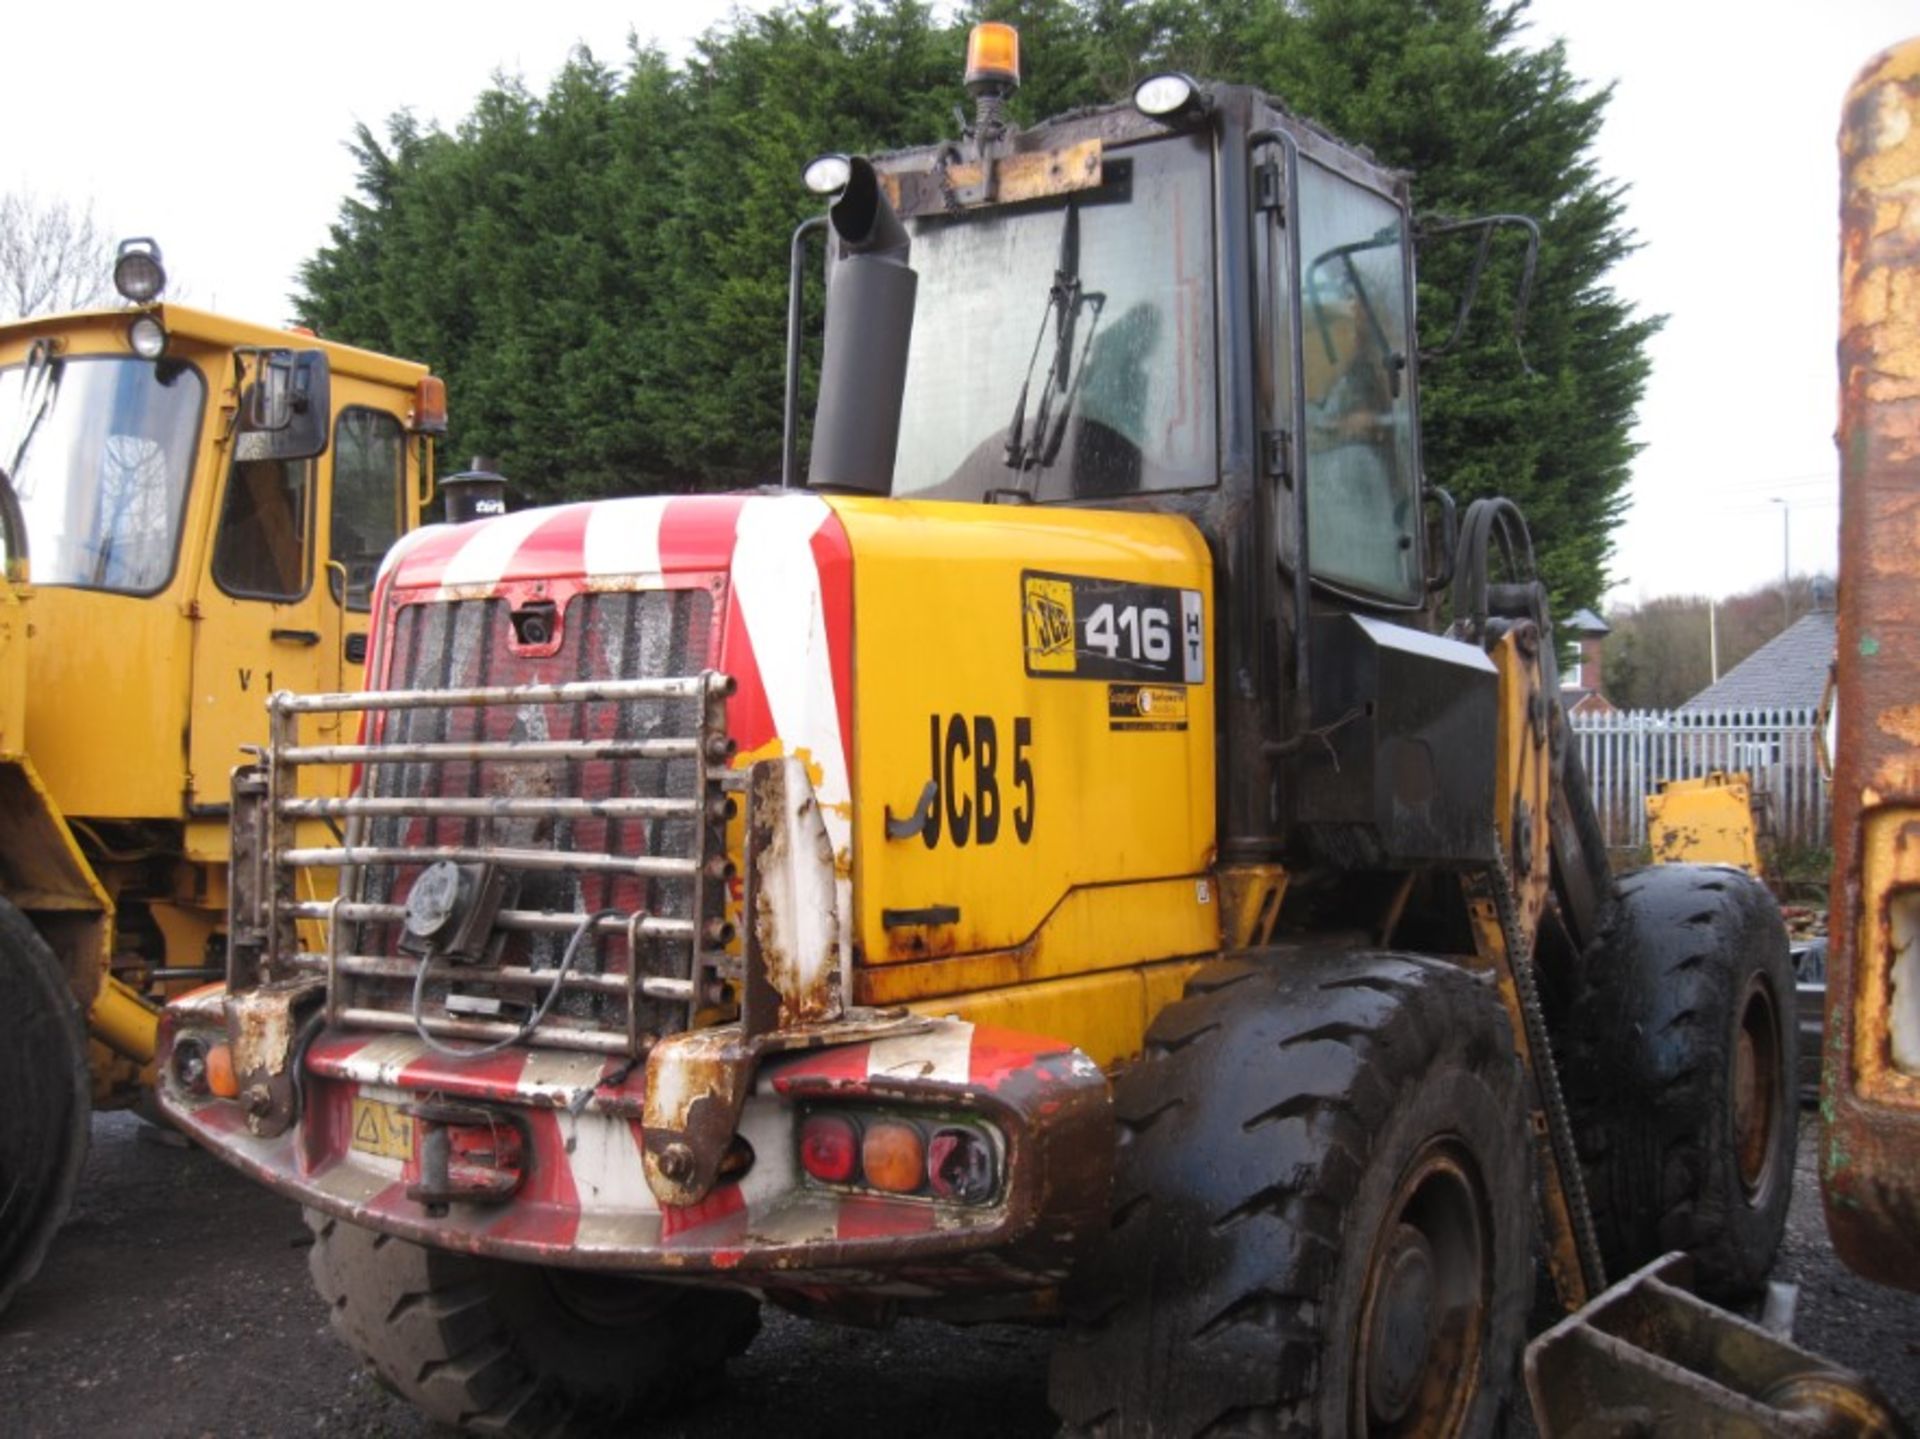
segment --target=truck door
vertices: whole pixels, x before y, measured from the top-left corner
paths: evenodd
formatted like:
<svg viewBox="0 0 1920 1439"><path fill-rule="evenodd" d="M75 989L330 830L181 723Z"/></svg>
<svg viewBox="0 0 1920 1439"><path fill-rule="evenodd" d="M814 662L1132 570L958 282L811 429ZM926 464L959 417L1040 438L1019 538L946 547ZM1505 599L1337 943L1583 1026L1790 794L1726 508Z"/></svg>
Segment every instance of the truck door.
<svg viewBox="0 0 1920 1439"><path fill-rule="evenodd" d="M396 391L335 373L330 387L335 408L325 451L310 460L233 460L228 466L199 597L190 746L191 803L202 807L226 802L230 769L244 758L240 746L264 742L266 698L276 689L310 691L358 688L362 681L371 593L378 566L407 521L409 436L392 408ZM350 717L327 715L313 721L313 738L339 739L350 726Z"/></svg>
<svg viewBox="0 0 1920 1439"><path fill-rule="evenodd" d="M320 459L229 459L215 510L214 527L197 596L188 756L189 813L200 817L228 801L230 770L244 760L241 746L262 743L267 735L265 700L276 688L307 691L332 686L338 669L329 651L339 629L324 577L316 577L315 542Z"/></svg>
<svg viewBox="0 0 1920 1439"><path fill-rule="evenodd" d="M367 650L371 594L380 563L406 525L408 438L400 419L388 410L354 400L351 389L341 387L344 403L337 419L329 455L331 477L327 505L327 597L334 609L335 671L325 682L328 687L351 690L362 687Z"/></svg>

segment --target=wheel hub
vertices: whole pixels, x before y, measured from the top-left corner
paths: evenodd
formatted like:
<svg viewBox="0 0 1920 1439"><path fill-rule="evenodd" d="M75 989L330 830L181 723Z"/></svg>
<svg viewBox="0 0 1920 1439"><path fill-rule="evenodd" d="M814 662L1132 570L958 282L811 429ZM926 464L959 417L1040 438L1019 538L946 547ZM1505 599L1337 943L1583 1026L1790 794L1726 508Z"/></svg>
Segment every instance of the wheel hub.
<svg viewBox="0 0 1920 1439"><path fill-rule="evenodd" d="M1388 1205L1369 1260L1353 1375L1351 1431L1357 1436L1449 1436L1459 1434L1478 1388L1482 1346L1491 1302L1491 1224L1484 1192L1471 1158L1452 1140L1435 1140L1408 1167Z"/></svg>
<svg viewBox="0 0 1920 1439"><path fill-rule="evenodd" d="M1401 1223L1382 1262L1368 1347L1371 1358L1367 1376L1369 1411L1389 1423L1402 1419L1416 1395L1433 1346L1438 1315L1434 1256L1424 1235L1410 1224Z"/></svg>

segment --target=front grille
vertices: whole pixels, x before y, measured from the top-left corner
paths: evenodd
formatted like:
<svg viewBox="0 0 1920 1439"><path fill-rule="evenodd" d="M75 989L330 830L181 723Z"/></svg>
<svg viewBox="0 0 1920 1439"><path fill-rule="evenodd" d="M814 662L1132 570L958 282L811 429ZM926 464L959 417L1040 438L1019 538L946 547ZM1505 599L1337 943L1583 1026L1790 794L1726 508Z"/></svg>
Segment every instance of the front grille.
<svg viewBox="0 0 1920 1439"><path fill-rule="evenodd" d="M416 880L436 860L492 868L502 892L491 934L469 959L427 958L419 1021L427 1034L493 1042L513 1035L552 986L566 950L589 916L601 914L529 1044L640 1055L655 1036L689 1026L697 1009L716 1000L727 964L724 954L725 679L709 669L713 602L705 588L578 594L568 604L551 654L519 643L506 600L460 600L403 606L390 633L390 686L380 693L273 698L273 735L256 785L264 810L260 852L273 857L260 892L257 936L240 922L246 881L236 864L236 978L256 937L254 960L264 971L324 971L330 1019L349 1026L411 1031L422 956L403 947L405 904ZM357 765L362 779L349 800L298 798L294 779L302 767ZM355 710L367 714L363 744L302 744L301 716ZM336 827L337 844L290 843L295 823L320 819ZM339 899L316 901L302 871L339 871ZM298 921L322 921L323 946L304 950L295 938Z"/></svg>

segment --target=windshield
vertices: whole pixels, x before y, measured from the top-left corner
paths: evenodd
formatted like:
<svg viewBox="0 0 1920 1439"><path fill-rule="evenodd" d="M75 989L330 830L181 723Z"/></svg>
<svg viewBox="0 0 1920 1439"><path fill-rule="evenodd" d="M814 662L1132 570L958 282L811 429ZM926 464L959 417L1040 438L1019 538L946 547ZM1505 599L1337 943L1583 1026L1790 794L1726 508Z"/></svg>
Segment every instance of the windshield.
<svg viewBox="0 0 1920 1439"><path fill-rule="evenodd" d="M1217 476L1211 150L1204 136L1181 136L1106 154L1100 188L1029 204L917 218L910 223L918 291L893 492L907 498L979 498L991 489L1017 489L1044 501L1210 486Z"/></svg>
<svg viewBox="0 0 1920 1439"><path fill-rule="evenodd" d="M33 582L143 593L159 590L171 576L204 396L204 384L196 370L178 361L99 356L0 370L0 464L11 473L26 521Z"/></svg>
<svg viewBox="0 0 1920 1439"><path fill-rule="evenodd" d="M1301 317L1305 387L1310 559L1314 576L1399 601L1418 597L1417 504L1408 364L1408 313L1401 211L1391 201L1305 161L1300 165Z"/></svg>

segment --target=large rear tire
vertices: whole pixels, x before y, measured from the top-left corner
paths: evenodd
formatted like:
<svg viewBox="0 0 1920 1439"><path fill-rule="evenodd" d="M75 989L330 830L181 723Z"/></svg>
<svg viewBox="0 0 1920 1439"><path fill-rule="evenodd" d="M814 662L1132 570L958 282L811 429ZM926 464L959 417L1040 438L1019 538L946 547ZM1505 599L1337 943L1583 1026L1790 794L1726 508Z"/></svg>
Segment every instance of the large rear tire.
<svg viewBox="0 0 1920 1439"><path fill-rule="evenodd" d="M514 1436L554 1435L612 1425L642 1413L657 1413L713 1391L729 1358L745 1350L759 1328L758 1302L749 1296L513 1263L418 1246L309 1211L306 1219L315 1236L309 1264L317 1289L330 1306L332 1327L388 1387L438 1422L478 1433Z"/></svg>
<svg viewBox="0 0 1920 1439"><path fill-rule="evenodd" d="M1522 1080L1506 1015L1490 987L1448 963L1394 954L1311 954L1274 963L1227 962L1207 967L1151 1027L1144 1059L1117 1082L1116 1106L1122 1137L1111 1232L1069 1290L1070 1326L1054 1353L1050 1399L1071 1433L1095 1436L1269 1434L1344 1436L1487 1435L1501 1420L1513 1380L1531 1285L1530 1151Z"/></svg>
<svg viewBox="0 0 1920 1439"><path fill-rule="evenodd" d="M1653 866L1624 877L1596 944L1582 961L1580 991L1569 1010L1564 1078L1597 1233L1609 1276L1618 1279L1669 1250L1685 1250L1695 1259L1697 1286L1711 1298L1741 1298L1757 1289L1771 1267L1783 1234L1791 1195L1797 1124L1795 982L1785 928L1777 904L1758 881L1726 866Z"/></svg>
<svg viewBox="0 0 1920 1439"><path fill-rule="evenodd" d="M0 1280L0 1313L38 1269L69 1208L87 1152L90 1116L90 1086L84 1025L60 963L28 919L10 903L0 899L0 1097Z"/></svg>

